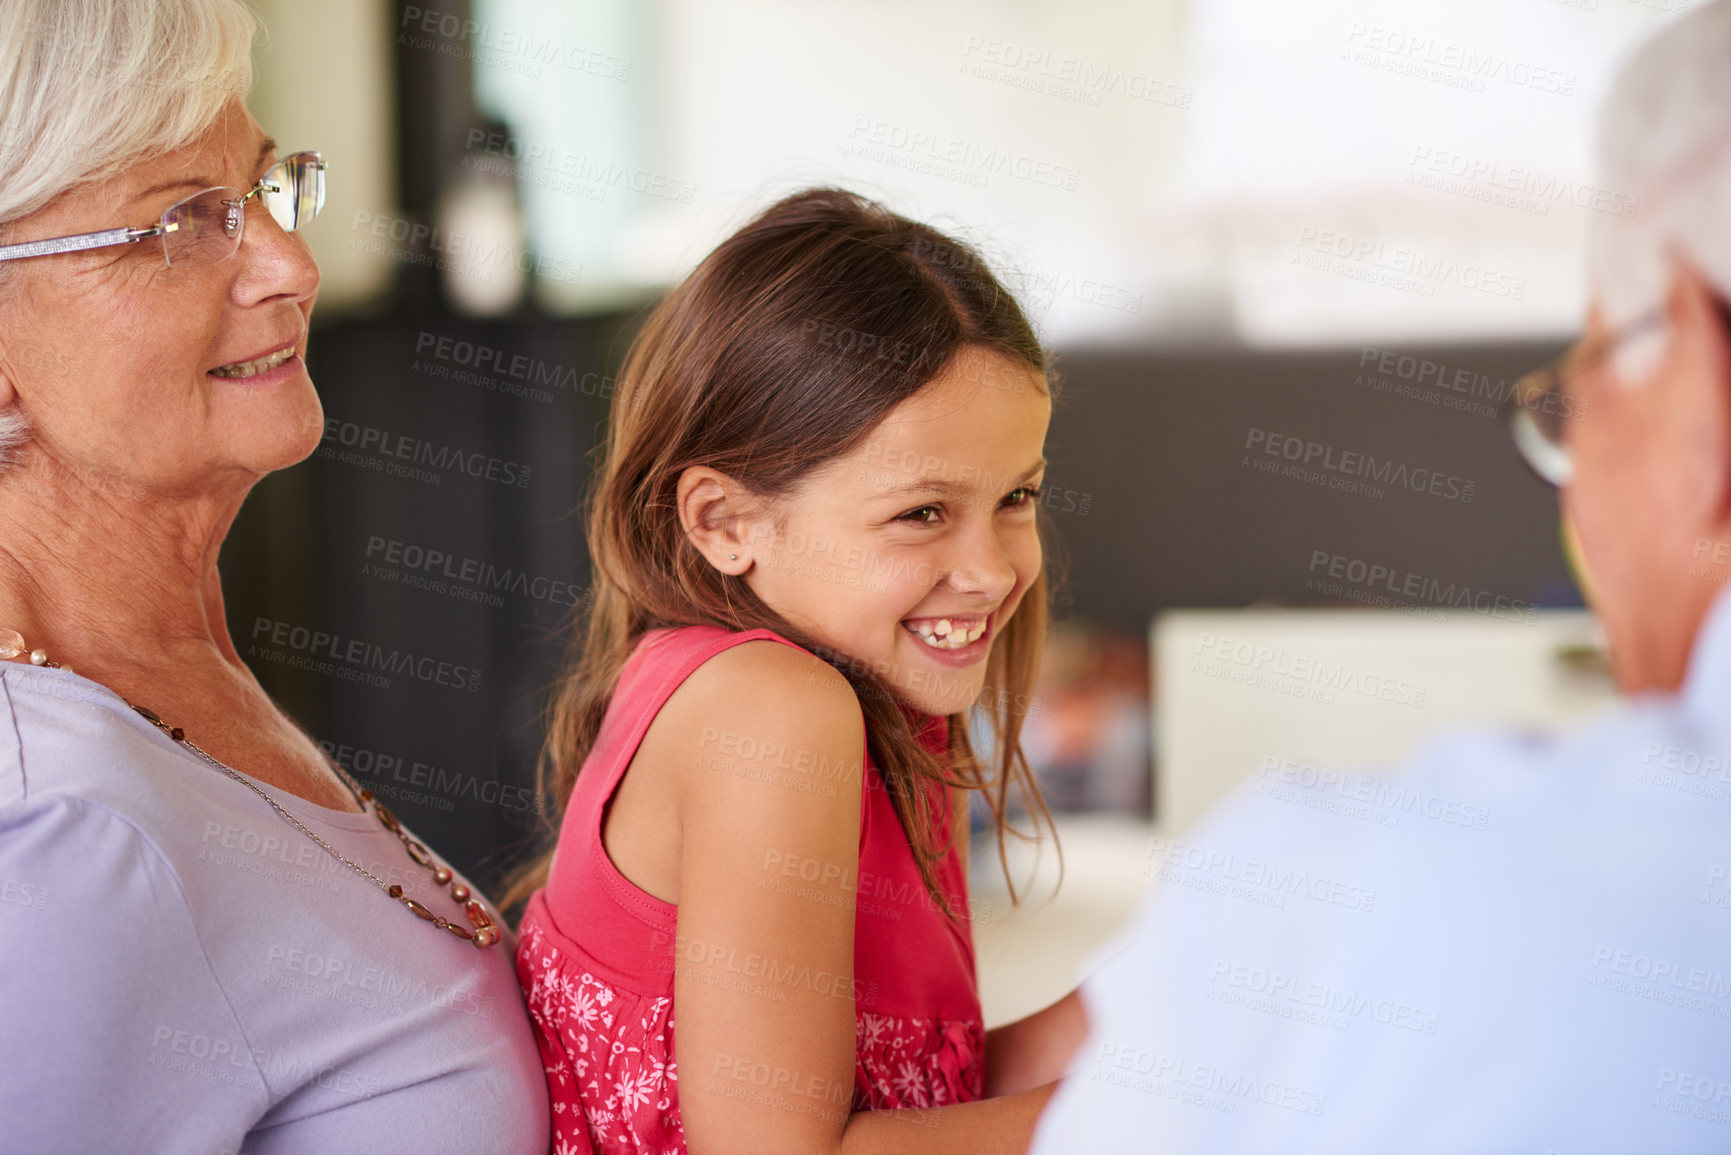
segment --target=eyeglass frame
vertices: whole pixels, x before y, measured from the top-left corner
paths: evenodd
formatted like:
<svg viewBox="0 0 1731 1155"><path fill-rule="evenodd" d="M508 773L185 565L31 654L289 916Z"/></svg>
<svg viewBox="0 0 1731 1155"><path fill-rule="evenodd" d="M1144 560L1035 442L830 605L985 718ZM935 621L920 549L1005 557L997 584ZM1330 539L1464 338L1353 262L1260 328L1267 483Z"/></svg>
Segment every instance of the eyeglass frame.
<svg viewBox="0 0 1731 1155"><path fill-rule="evenodd" d="M212 186L181 199L164 210L155 225L140 229L124 227L0 246L0 261L15 260L129 244L164 235L169 232L167 217L182 205L214 191L235 186ZM262 177L237 199L220 202L239 211L235 241L236 249L244 232L245 202L266 191L282 192L281 186L267 185ZM312 156L312 168L322 173L327 165L317 150L304 150L283 158L270 167L265 176L297 157ZM164 247L164 263L173 268ZM232 251L216 263L232 255Z"/></svg>
<svg viewBox="0 0 1731 1155"><path fill-rule="evenodd" d="M1547 365L1519 377L1505 402L1510 432L1520 456L1532 471L1547 483L1562 489L1573 480L1574 463L1567 446L1551 440L1539 427L1532 413L1538 401L1561 390L1572 380L1603 363L1632 338L1669 324L1668 309L1663 303L1643 313L1599 340L1597 345L1584 353L1578 341ZM1715 293L1712 300L1721 323L1731 334L1731 300Z"/></svg>
<svg viewBox="0 0 1731 1155"><path fill-rule="evenodd" d="M1553 361L1518 378L1505 403L1510 433L1524 462L1539 478L1560 489L1573 481L1574 461L1566 445L1552 440L1538 427L1531 404L1559 391L1573 378L1600 364L1634 336L1667 323L1667 311L1662 304L1647 311L1605 337L1597 348L1582 356L1578 340ZM1731 133L1720 133L1699 144L1655 184L1658 191L1644 198L1647 213L1684 187L1716 158L1719 150L1731 142ZM1731 330L1731 301L1715 294L1714 301L1722 322Z"/></svg>
<svg viewBox="0 0 1731 1155"><path fill-rule="evenodd" d="M1572 381L1606 361L1629 340L1666 324L1669 316L1662 304L1644 313L1600 339L1593 347L1584 350L1579 340L1550 362L1519 377L1504 402L1510 433L1522 460L1539 478L1558 488L1566 487L1573 480L1574 462L1566 446L1549 438L1539 427L1533 411L1546 396L1557 395Z"/></svg>

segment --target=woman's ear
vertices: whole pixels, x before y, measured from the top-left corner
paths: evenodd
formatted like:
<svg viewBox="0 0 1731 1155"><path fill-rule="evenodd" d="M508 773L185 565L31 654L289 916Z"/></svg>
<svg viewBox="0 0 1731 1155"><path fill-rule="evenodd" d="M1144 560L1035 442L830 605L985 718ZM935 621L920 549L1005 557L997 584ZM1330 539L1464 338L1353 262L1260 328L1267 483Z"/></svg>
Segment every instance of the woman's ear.
<svg viewBox="0 0 1731 1155"><path fill-rule="evenodd" d="M29 436L30 426L21 406L14 368L4 336L0 334L0 464L15 461L17 450Z"/></svg>
<svg viewBox="0 0 1731 1155"><path fill-rule="evenodd" d="M760 505L737 482L720 472L705 466L692 466L683 471L676 486L676 506L682 527L688 539L718 571L735 576L743 575L753 564L752 547L762 539L758 523L761 517Z"/></svg>
<svg viewBox="0 0 1731 1155"><path fill-rule="evenodd" d="M16 404L18 399L13 370L9 355L10 347L4 333L0 333L0 411L11 410Z"/></svg>

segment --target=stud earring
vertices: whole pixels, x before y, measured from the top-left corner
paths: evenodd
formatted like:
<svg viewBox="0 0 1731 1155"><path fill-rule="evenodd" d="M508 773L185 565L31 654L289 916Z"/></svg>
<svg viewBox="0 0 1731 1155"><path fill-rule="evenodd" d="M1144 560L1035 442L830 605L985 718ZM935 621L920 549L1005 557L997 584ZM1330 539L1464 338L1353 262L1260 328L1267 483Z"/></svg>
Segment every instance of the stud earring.
<svg viewBox="0 0 1731 1155"><path fill-rule="evenodd" d="M738 554L730 554L730 560L737 560Z"/></svg>

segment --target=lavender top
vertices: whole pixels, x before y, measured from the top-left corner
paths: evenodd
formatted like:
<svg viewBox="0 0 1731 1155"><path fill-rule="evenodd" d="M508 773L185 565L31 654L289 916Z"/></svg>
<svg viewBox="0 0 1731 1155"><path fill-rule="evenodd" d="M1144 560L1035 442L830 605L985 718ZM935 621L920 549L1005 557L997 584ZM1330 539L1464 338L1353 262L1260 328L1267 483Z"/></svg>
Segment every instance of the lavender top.
<svg viewBox="0 0 1731 1155"><path fill-rule="evenodd" d="M0 1112L6 1149L36 1153L124 1150L273 1153L485 1151L544 1154L549 1142L548 1091L515 976L511 938L484 951L423 922L283 820L263 799L174 743L104 687L67 671L0 663ZM285 808L347 856L441 914L460 916L460 909L373 816L331 810L265 787Z"/></svg>

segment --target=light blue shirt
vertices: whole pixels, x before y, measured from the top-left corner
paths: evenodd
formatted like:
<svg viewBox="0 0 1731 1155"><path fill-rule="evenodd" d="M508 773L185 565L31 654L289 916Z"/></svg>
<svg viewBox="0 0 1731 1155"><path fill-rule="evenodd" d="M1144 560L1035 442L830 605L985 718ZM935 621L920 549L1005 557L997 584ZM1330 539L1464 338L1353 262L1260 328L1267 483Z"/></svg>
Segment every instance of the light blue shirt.
<svg viewBox="0 0 1731 1155"><path fill-rule="evenodd" d="M1554 740L1485 731L1439 741L1395 776L1369 777L1273 762L1184 841L1155 841L1147 867L1157 880L1133 924L1082 987L1092 1030L1036 1130L1036 1155L1064 1152L1588 1153L1731 1152L1731 594L1721 595L1700 632L1681 692L1632 698L1606 717Z"/></svg>
<svg viewBox="0 0 1731 1155"><path fill-rule="evenodd" d="M19 1153L162 1152L293 1155L476 1152L544 1155L550 1127L546 1082L506 941L483 951L425 922L291 827L258 796L174 743L107 689L67 671L0 663L0 1150ZM272 790L273 796L338 850L439 913L461 919L461 910L372 815L331 810Z"/></svg>

